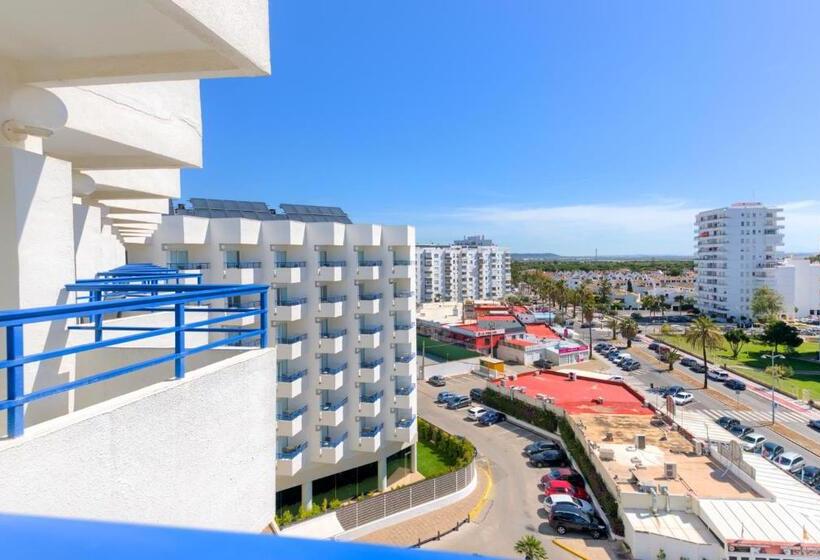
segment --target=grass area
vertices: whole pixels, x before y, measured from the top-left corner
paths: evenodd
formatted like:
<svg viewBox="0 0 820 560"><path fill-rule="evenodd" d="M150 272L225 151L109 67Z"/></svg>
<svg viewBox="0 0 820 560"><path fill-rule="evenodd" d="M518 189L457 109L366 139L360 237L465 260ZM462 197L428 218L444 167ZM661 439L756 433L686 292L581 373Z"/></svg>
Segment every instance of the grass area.
<svg viewBox="0 0 820 560"><path fill-rule="evenodd" d="M820 363L805 361L801 359L816 357L818 352L818 342L805 342L792 354L785 354L784 350L779 351L788 357L785 361L795 372L793 377L779 382L778 388L786 393L802 398L804 389L809 391L809 398L820 401ZM771 364L770 359L763 358L761 355L771 353L771 348L752 341L744 346L737 358L733 359L728 344L724 343L725 347L707 352L708 359L720 365L725 364L735 369L739 372L767 386L771 383L771 378L762 371ZM700 350L696 350L684 340L682 335L661 335L656 338L691 352L696 355L701 355Z"/></svg>
<svg viewBox="0 0 820 560"><path fill-rule="evenodd" d="M426 355L446 361L455 361L480 356L481 354L453 344L440 342L424 335L417 335L417 352L421 355L423 345Z"/></svg>
<svg viewBox="0 0 820 560"><path fill-rule="evenodd" d="M452 471L452 466L448 464L444 457L440 454L427 443L419 440L417 443L417 464L418 472L426 478L437 477Z"/></svg>

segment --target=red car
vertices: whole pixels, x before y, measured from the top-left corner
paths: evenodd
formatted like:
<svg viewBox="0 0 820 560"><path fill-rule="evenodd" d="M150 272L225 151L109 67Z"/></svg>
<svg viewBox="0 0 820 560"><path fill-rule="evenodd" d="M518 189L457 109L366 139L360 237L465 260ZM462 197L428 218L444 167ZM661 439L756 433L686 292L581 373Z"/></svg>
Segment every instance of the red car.
<svg viewBox="0 0 820 560"><path fill-rule="evenodd" d="M576 491L574 487L568 482L559 480L552 480L546 485L545 490L545 495L549 496L557 494L566 494L572 496L576 496Z"/></svg>
<svg viewBox="0 0 820 560"><path fill-rule="evenodd" d="M583 477L577 472L570 468L552 468L541 478L541 482L546 488L552 481L559 481L568 482L575 490L574 496L580 499L589 501L589 496L585 489L585 483Z"/></svg>

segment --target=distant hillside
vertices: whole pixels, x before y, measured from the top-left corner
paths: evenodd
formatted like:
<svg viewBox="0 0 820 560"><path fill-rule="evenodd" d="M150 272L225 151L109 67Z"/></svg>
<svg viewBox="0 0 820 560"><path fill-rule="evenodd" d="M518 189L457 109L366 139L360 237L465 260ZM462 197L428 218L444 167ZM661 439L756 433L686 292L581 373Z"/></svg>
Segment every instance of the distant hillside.
<svg viewBox="0 0 820 560"><path fill-rule="evenodd" d="M692 255L619 255L579 256L563 256L552 253L511 253L511 257L513 261L565 261L588 262L615 262L638 261L687 261L692 260Z"/></svg>

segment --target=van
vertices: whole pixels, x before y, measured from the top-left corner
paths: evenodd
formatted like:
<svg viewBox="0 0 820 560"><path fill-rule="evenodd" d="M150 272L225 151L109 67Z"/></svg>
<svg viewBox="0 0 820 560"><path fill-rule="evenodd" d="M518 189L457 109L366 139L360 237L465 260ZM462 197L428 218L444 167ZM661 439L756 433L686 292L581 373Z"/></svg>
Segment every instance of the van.
<svg viewBox="0 0 820 560"><path fill-rule="evenodd" d="M763 445L766 442L766 438L762 435L753 432L745 435L741 439L741 445L744 451L751 452L757 452Z"/></svg>
<svg viewBox="0 0 820 560"><path fill-rule="evenodd" d="M793 473L800 471L803 467L805 463L804 458L799 454L792 452L785 452L776 457L773 462L780 468L788 472Z"/></svg>

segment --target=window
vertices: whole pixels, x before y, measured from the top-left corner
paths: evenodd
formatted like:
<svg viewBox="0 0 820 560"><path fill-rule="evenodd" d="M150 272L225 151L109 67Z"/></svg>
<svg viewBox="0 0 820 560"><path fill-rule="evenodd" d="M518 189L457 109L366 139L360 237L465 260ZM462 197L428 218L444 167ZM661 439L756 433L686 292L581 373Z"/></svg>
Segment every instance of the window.
<svg viewBox="0 0 820 560"><path fill-rule="evenodd" d="M227 299L227 303L228 307L241 307L241 296L236 295L238 296L229 296Z"/></svg>

